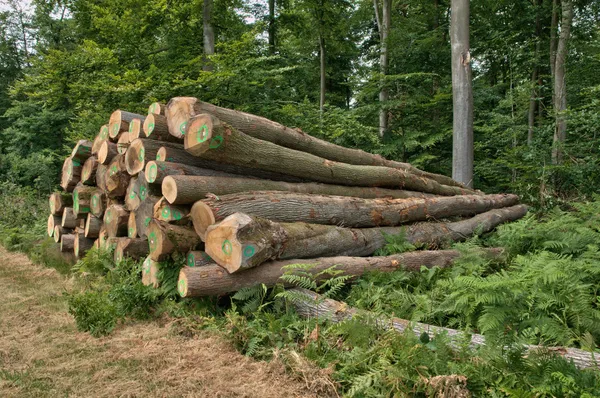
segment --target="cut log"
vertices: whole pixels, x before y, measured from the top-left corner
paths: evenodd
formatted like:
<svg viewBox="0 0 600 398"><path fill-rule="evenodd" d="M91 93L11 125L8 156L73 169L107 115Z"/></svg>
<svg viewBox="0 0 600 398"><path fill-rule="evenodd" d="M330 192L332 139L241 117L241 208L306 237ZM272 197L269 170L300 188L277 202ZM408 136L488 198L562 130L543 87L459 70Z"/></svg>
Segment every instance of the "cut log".
<svg viewBox="0 0 600 398"><path fill-rule="evenodd" d="M281 222L302 222L359 228L383 226L395 226L409 222L441 219L449 217L475 215L496 208L508 207L518 203L518 195L470 195L416 199L366 199L346 197L275 192L255 192L220 196L204 199L195 203L192 208L190 214L195 230L203 240L208 227L237 212Z"/></svg>
<svg viewBox="0 0 600 398"><path fill-rule="evenodd" d="M277 172L272 172L258 169L251 167L246 167L249 165L235 165L216 162L192 155L186 152L183 147L179 148L172 146L160 148L156 156L156 160L166 162L179 163L206 169L210 169L232 174L235 176L250 178L258 178L278 181L295 182L304 182L308 180L307 178L294 177Z"/></svg>
<svg viewBox="0 0 600 398"><path fill-rule="evenodd" d="M199 115L191 119L185 141L185 150L196 156L222 163L242 165L250 164L257 169L281 173L301 178L305 178L324 183L355 186L373 186L415 190L440 195L460 195L474 192L460 187L443 185L434 180L420 177L401 169L379 166L360 166L331 161L311 154L287 148L249 136L229 126L223 125L221 121L209 115Z"/></svg>
<svg viewBox="0 0 600 398"><path fill-rule="evenodd" d="M55 226L60 226L61 224L61 217L50 214L47 221L47 233L50 238L54 235Z"/></svg>
<svg viewBox="0 0 600 398"><path fill-rule="evenodd" d="M60 243L62 236L66 234L70 234L74 232L73 231L72 229L63 228L63 227L59 225L55 225L53 233L53 238L55 243Z"/></svg>
<svg viewBox="0 0 600 398"><path fill-rule="evenodd" d="M74 248L74 253L77 258L82 258L94 245L94 240L86 238L83 234L80 233L75 235Z"/></svg>
<svg viewBox="0 0 600 398"><path fill-rule="evenodd" d="M115 263L119 263L127 257L134 259L138 259L143 258L147 256L149 251L148 242L146 239L138 238L135 239L127 238L126 239L122 239L118 242L114 252L114 257Z"/></svg>
<svg viewBox="0 0 600 398"><path fill-rule="evenodd" d="M60 248L61 252L74 252L75 236L74 234L63 234L61 237L60 244Z"/></svg>
<svg viewBox="0 0 600 398"><path fill-rule="evenodd" d="M450 339L450 344L456 349L461 349L466 337L470 340L470 347L474 348L487 344L483 335L416 322L397 318L381 316L351 307L345 303L326 298L309 290L298 288L293 288L296 297L302 296L306 299L293 300L289 302L301 317L308 318L326 319L334 323L340 323L351 319L359 315L366 315L368 319L373 320L380 327L387 330L395 330L404 334L407 329L419 337L426 333L431 339L438 335L443 335ZM538 345L524 345L526 355L536 352L555 354L573 362L578 368L591 368L600 369L596 355L590 352L574 348L564 347L550 347Z"/></svg>
<svg viewBox="0 0 600 398"><path fill-rule="evenodd" d="M284 191L311 194L346 196L365 198L393 198L397 199L410 198L426 198L435 196L418 192L365 187L354 187L315 183L290 183L279 181L227 177L170 175L164 178L162 184L162 193L171 204L190 204L205 198L207 194L222 195L253 191Z"/></svg>
<svg viewBox="0 0 600 398"><path fill-rule="evenodd" d="M52 215L61 216L63 212L65 207L72 206L73 202L72 201L72 195L68 193L59 192L55 192L50 195L49 201L50 211Z"/></svg>
<svg viewBox="0 0 600 398"><path fill-rule="evenodd" d="M143 125L143 130L145 138L151 139L159 141L174 142L178 143L183 144L181 139L171 135L168 130L167 121L165 116L154 114L149 114L146 118Z"/></svg>
<svg viewBox="0 0 600 398"><path fill-rule="evenodd" d="M117 150L118 154L125 154L128 149L130 145L130 133L128 132L123 132L119 137L119 138L117 142Z"/></svg>
<svg viewBox="0 0 600 398"><path fill-rule="evenodd" d="M131 211L129 215L128 224L128 237L133 239L138 237L137 230L136 220L136 216L135 211Z"/></svg>
<svg viewBox="0 0 600 398"><path fill-rule="evenodd" d="M96 176L97 170L99 163L95 156L91 156L84 162L82 170L81 183L88 185L96 185Z"/></svg>
<svg viewBox="0 0 600 398"><path fill-rule="evenodd" d="M158 274L160 269L160 265L157 261L152 260L150 256L148 256L143 263L142 268L142 283L146 286L151 286L158 289L159 285Z"/></svg>
<svg viewBox="0 0 600 398"><path fill-rule="evenodd" d="M130 235L136 235L142 238L146 238L148 235L148 230L153 214L153 209L159 198L155 196L148 196L132 214L134 214L132 221L130 215L130 219L129 228L133 227L133 223L135 223L135 231L129 230Z"/></svg>
<svg viewBox="0 0 600 398"><path fill-rule="evenodd" d="M97 217L90 213L87 215L84 233L85 238L98 238L102 227L103 226L102 219Z"/></svg>
<svg viewBox="0 0 600 398"><path fill-rule="evenodd" d="M129 125L135 118L142 120L146 117L142 115L120 110L116 110L116 111L112 113L109 122L109 136L113 141L117 141L120 134L129 131Z"/></svg>
<svg viewBox="0 0 600 398"><path fill-rule="evenodd" d="M171 175L189 175L202 176L225 177L237 177L233 174L211 169L201 168L178 163L155 161L151 161L146 164L145 172L146 178L149 183L161 184L165 177Z"/></svg>
<svg viewBox="0 0 600 398"><path fill-rule="evenodd" d="M142 128L145 118L144 119L134 118L130 123L128 132L129 142L131 142L141 137L142 135Z"/></svg>
<svg viewBox="0 0 600 398"><path fill-rule="evenodd" d="M192 228L170 224L156 220L152 220L148 229L148 239L150 250L150 257L156 261L161 261L167 259L171 253L178 252L187 252L201 245L200 239Z"/></svg>
<svg viewBox="0 0 600 398"><path fill-rule="evenodd" d="M91 198L93 194L97 191L97 188L83 185L78 185L73 192L73 210L78 216L82 215L84 216L91 211Z"/></svg>
<svg viewBox="0 0 600 398"><path fill-rule="evenodd" d="M154 102L149 106L148 110L148 114L151 115L165 115L165 111L166 107L164 104L158 102Z"/></svg>
<svg viewBox="0 0 600 398"><path fill-rule="evenodd" d="M204 251L190 251L187 255L187 267L202 267L212 265L219 268L222 273L223 269L217 265L214 264L214 260ZM187 296L181 296L184 297L189 297Z"/></svg>
<svg viewBox="0 0 600 398"><path fill-rule="evenodd" d="M147 139L137 139L131 143L125 155L125 160L126 168L130 175L134 175L144 170L146 163L155 159L160 148L164 146L172 146L179 147L180 144L166 142Z"/></svg>
<svg viewBox="0 0 600 398"><path fill-rule="evenodd" d="M82 163L75 159L69 157L65 159L63 164L61 178L61 186L64 190L71 193L80 181L82 169Z"/></svg>
<svg viewBox="0 0 600 398"><path fill-rule="evenodd" d="M71 158L77 161L82 164L92 155L92 148L93 142L86 140L79 140L73 149L71 154Z"/></svg>
<svg viewBox="0 0 600 398"><path fill-rule="evenodd" d="M75 213L73 207L65 207L62 217L61 222L61 226L65 228L72 229L78 227L79 223L79 219L83 218L86 216L83 214L79 216Z"/></svg>
<svg viewBox="0 0 600 398"><path fill-rule="evenodd" d="M386 245L385 235L403 235L408 243L425 248L437 248L446 243L463 240L475 234L488 232L500 224L522 218L527 212L527 205L519 205L501 209L495 209L461 221L444 223L418 223L403 227L392 227L353 229L326 225L299 223L277 223L264 219L249 216L242 213L236 213L228 217L218 224L209 227L206 236L206 251L216 262L231 273L257 266L269 260L297 258L313 258L327 256L368 256Z"/></svg>
<svg viewBox="0 0 600 398"><path fill-rule="evenodd" d="M379 155L371 154L358 149L352 149L339 146L317 138L305 133L298 129L292 129L262 117L242 112L219 107L206 103L190 97L177 97L168 102L166 113L169 121L169 130L176 135L181 133L182 129L186 129L189 119L194 116L205 113L213 115L233 127L253 137L289 148L308 153L330 160L355 165L382 166L404 170L421 177L432 179L443 185L465 187L461 184L446 176L422 171L409 164L387 160Z"/></svg>
<svg viewBox="0 0 600 398"><path fill-rule="evenodd" d="M95 182L96 180L96 184L100 190L105 191L107 190L106 184L107 178L108 167L107 165L99 164L97 168Z"/></svg>
<svg viewBox="0 0 600 398"><path fill-rule="evenodd" d="M114 157L109 166L106 179L106 189L108 196L112 198L121 197L125 195L128 187L131 176L125 169L124 159L124 155L120 154Z"/></svg>
<svg viewBox="0 0 600 398"><path fill-rule="evenodd" d="M227 273L222 267L207 261L202 268L192 268L194 263L188 254L188 266L181 269L179 276L179 292L182 297L194 297L222 295L258 285L263 284L269 288L279 284L289 287L293 286L281 278L286 273L295 273L288 268L296 264L307 265L302 268L302 272L311 274L317 282L321 282L334 276L323 272L334 267L336 272L335 276L350 276L353 280L366 273L374 271L383 272L392 272L400 269L411 272L420 272L422 267L432 268L436 267L443 268L450 267L461 254L458 250L441 250L429 251L416 251L380 257L327 257L312 259L298 259L267 262L260 266L243 272L232 274ZM492 259L502 255L503 249L483 249L481 254ZM205 253L203 252L189 252L193 253Z"/></svg>
<svg viewBox="0 0 600 398"><path fill-rule="evenodd" d="M113 159L113 158L119 154L117 144L109 141L105 140L101 145L97 155L98 161L102 164L109 164Z"/></svg>
<svg viewBox="0 0 600 398"><path fill-rule="evenodd" d="M104 215L104 226L109 237L125 237L129 234L127 230L128 226L129 212L121 205L114 204L108 207Z"/></svg>
<svg viewBox="0 0 600 398"><path fill-rule="evenodd" d="M169 204L167 200L163 197L158 201L154 207L153 218L162 221L176 224L181 225L188 225L190 222L189 214L190 212L190 206L181 206L173 205Z"/></svg>
<svg viewBox="0 0 600 398"><path fill-rule="evenodd" d="M156 184L149 184L147 181L144 173L139 173L137 177L132 177L126 193L125 202L127 209L131 211L135 211L148 196L161 196L162 194L160 185Z"/></svg>
<svg viewBox="0 0 600 398"><path fill-rule="evenodd" d="M98 136L102 141L110 139L109 138L109 124L104 124L100 129Z"/></svg>
<svg viewBox="0 0 600 398"><path fill-rule="evenodd" d="M91 196L91 204L90 206L91 210L91 214L98 218L102 218L106 207L106 196L101 189L97 189Z"/></svg>

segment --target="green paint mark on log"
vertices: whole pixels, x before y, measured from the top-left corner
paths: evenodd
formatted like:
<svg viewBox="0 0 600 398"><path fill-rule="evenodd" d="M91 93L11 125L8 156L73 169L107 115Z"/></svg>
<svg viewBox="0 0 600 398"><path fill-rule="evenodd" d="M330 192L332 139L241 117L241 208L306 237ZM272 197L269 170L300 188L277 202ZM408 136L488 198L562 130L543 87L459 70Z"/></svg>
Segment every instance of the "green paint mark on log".
<svg viewBox="0 0 600 398"><path fill-rule="evenodd" d="M231 242L227 239L223 242L222 246L222 250L225 255L230 256L232 252L232 246Z"/></svg>

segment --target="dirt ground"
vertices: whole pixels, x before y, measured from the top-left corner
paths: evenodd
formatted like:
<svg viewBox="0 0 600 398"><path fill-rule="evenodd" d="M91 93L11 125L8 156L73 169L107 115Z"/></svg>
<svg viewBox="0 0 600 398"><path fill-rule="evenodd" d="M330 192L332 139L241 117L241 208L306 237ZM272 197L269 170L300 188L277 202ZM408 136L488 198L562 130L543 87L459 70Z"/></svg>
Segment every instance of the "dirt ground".
<svg viewBox="0 0 600 398"><path fill-rule="evenodd" d="M108 337L98 339L77 331L73 318L68 314L66 300L62 294L68 287L68 280L53 270L34 265L22 254L8 252L0 246L0 397L237 397L314 397L305 383L286 374L282 365L254 361L238 353L223 339L211 332L196 337L187 337L176 334L168 326L162 326L155 322L124 326Z"/></svg>

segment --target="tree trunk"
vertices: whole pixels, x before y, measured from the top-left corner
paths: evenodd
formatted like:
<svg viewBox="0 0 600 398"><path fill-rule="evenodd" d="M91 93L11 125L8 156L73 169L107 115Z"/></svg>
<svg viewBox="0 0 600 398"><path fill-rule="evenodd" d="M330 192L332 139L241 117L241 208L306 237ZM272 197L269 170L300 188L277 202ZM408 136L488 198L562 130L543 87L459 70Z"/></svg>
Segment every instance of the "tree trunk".
<svg viewBox="0 0 600 398"><path fill-rule="evenodd" d="M145 260L142 267L142 283L146 286L151 286L155 288L159 288L158 273L160 269L160 264L152 259L148 256Z"/></svg>
<svg viewBox="0 0 600 398"><path fill-rule="evenodd" d="M237 129L253 137L289 148L309 153L327 159L344 163L359 165L384 166L405 170L417 175L435 180L442 184L463 186L449 177L422 171L409 164L387 160L379 155L368 153L361 150L342 147L314 137L298 129L292 129L262 117L213 105L191 97L177 97L170 100L167 106L167 113L169 124L169 129L172 133L179 130L181 125L187 126L190 118L199 114L208 113ZM195 136L191 141L188 145L199 138Z"/></svg>
<svg viewBox="0 0 600 398"><path fill-rule="evenodd" d="M356 186L378 186L398 188L404 188L441 195L458 195L468 193L465 189L455 186L448 186L440 184L436 181L419 177L404 170L379 166L360 166L343 163L334 162L303 152L287 148L252 137L221 123L221 121L209 115L201 115L191 118L185 142L187 151L194 155L221 163L228 163L242 165L251 164L254 168L274 172L279 172L301 178L306 178L325 183ZM205 140L193 145L188 139L193 136L198 137L205 136Z"/></svg>
<svg viewBox="0 0 600 398"><path fill-rule="evenodd" d="M115 263L119 263L127 257L131 258L136 260L147 256L149 251L148 243L147 239L139 238L134 239L128 238L119 240L115 249L114 256Z"/></svg>
<svg viewBox="0 0 600 398"><path fill-rule="evenodd" d="M319 34L319 42L320 64L320 108L321 114L324 110L325 101L326 85L326 57L325 40L321 31Z"/></svg>
<svg viewBox="0 0 600 398"><path fill-rule="evenodd" d="M145 170L145 175L148 183L161 184L165 177L172 175L212 176L217 177L235 177L236 175L211 169L201 168L193 166L189 166L185 164L168 162L152 161L147 163Z"/></svg>
<svg viewBox="0 0 600 398"><path fill-rule="evenodd" d="M208 227L237 212L278 222L301 222L359 228L389 226L394 226L416 221L435 220L458 216L470 216L488 211L495 208L501 208L516 205L519 200L517 195L489 195L485 196L467 195L421 199L365 199L346 197L274 192L256 192L228 195L204 199L195 203L192 208L190 214L196 232L204 240Z"/></svg>
<svg viewBox="0 0 600 398"><path fill-rule="evenodd" d="M190 221L189 212L190 214L190 206L181 206L173 205L169 204L167 200L163 197L155 204L154 209L153 218L154 218L160 221L182 225L189 225Z"/></svg>
<svg viewBox="0 0 600 398"><path fill-rule="evenodd" d="M108 164L119 154L117 144L106 140L101 145L97 155L99 163L106 165Z"/></svg>
<svg viewBox="0 0 600 398"><path fill-rule="evenodd" d="M91 198L92 194L96 192L97 188L83 185L78 185L73 192L73 208L74 212L78 215L82 215L86 216L91 210Z"/></svg>
<svg viewBox="0 0 600 398"><path fill-rule="evenodd" d="M528 114L528 129L527 142L528 146L531 146L533 142L536 114L536 110L538 103L539 88L538 83L539 66L541 47L542 34L541 27L540 10L543 0L534 0L536 12L535 49L535 58L533 67L531 85L532 83Z"/></svg>
<svg viewBox="0 0 600 398"><path fill-rule="evenodd" d="M161 261L167 259L171 253L178 252L186 252L195 248L201 244L200 239L192 228L174 225L156 220L152 220L148 229L148 240L150 248L150 258L156 261Z"/></svg>
<svg viewBox="0 0 600 398"><path fill-rule="evenodd" d="M350 276L355 279L366 273L375 271L382 272L392 272L400 269L411 272L420 272L421 267L431 268L436 267L445 268L451 266L456 258L460 257L461 253L457 250L437 250L435 251L415 251L383 257L327 257L312 259L298 259L266 262L259 267L253 268L241 273L229 274L221 267L213 263L209 263L200 268L191 268L188 256L188 266L181 269L179 276L179 294L184 297L218 296L262 284L271 287L281 283L286 287L293 286L282 279L283 275L290 272L287 267L296 264L307 265L301 271L310 273L318 283L333 277L323 271L333 268L338 272L335 276ZM497 257L502 254L502 249L488 249L481 254Z"/></svg>
<svg viewBox="0 0 600 398"><path fill-rule="evenodd" d="M124 237L128 235L128 230L127 232L128 225L129 213L123 206L114 204L107 208L103 219L105 228L108 236L111 237Z"/></svg>
<svg viewBox="0 0 600 398"><path fill-rule="evenodd" d="M567 130L567 117L565 113L567 109L566 70L566 63L568 52L568 44L570 37L571 26L573 17L573 4L572 0L562 0L562 16L556 54L554 88L554 108L556 116L556 125L553 139L552 164L558 164L562 163L562 148L566 140Z"/></svg>
<svg viewBox="0 0 600 398"><path fill-rule="evenodd" d="M268 31L268 35L269 51L270 55L274 55L276 52L276 30L275 7L275 0L269 0L268 3L269 10Z"/></svg>
<svg viewBox="0 0 600 398"><path fill-rule="evenodd" d="M81 182L87 185L96 185L96 174L99 163L95 156L92 156L87 159L83 165L82 171Z"/></svg>
<svg viewBox="0 0 600 398"><path fill-rule="evenodd" d="M218 266L214 265L214 262L210 256L206 252L202 251L190 251L187 255L187 267L202 267L210 265ZM223 268L219 267L221 270Z"/></svg>
<svg viewBox="0 0 600 398"><path fill-rule="evenodd" d="M61 176L61 182L60 186L67 192L72 192L79 182L80 182L82 170L82 163L75 159L69 157L65 159L63 164Z"/></svg>
<svg viewBox="0 0 600 398"><path fill-rule="evenodd" d="M551 79L554 86L555 75L556 55L558 44L557 36L558 28L558 23L560 8L560 4L559 0L552 0L552 13L550 31L550 61ZM554 103L554 93L553 95L553 105Z"/></svg>
<svg viewBox="0 0 600 398"><path fill-rule="evenodd" d="M125 111L119 110L115 110L111 115L109 122L109 138L116 143L121 133L129 131L129 124L135 119L145 120L145 116Z"/></svg>
<svg viewBox="0 0 600 398"><path fill-rule="evenodd" d="M169 133L167 120L164 115L153 114L149 114L146 118L144 122L143 129L145 138L160 141L182 143L182 139L174 136Z"/></svg>
<svg viewBox="0 0 600 398"><path fill-rule="evenodd" d="M61 252L73 252L74 248L75 240L75 235L73 234L63 234L61 237L60 244L60 248Z"/></svg>
<svg viewBox="0 0 600 398"><path fill-rule="evenodd" d="M465 337L470 337L470 348L476 348L486 344L485 336L479 334L467 333L453 329L425 324L397 318L391 318L377 315L351 307L345 303L326 298L309 290L294 287L293 292L304 296L305 300L295 300L290 303L296 310L299 315L305 318L313 318L326 319L334 323L340 323L351 319L358 315L367 315L368 319L375 320L376 324L387 330L395 330L404 334L408 329L419 337L426 333L431 339L438 335L446 335L450 340L450 345L456 349L462 348ZM568 360L572 360L578 368L586 368L591 367L599 369L597 359L593 353L574 348L560 347L550 347L535 345L525 345L526 353L530 353L538 351L554 353Z"/></svg>
<svg viewBox="0 0 600 398"><path fill-rule="evenodd" d="M94 244L94 240L92 239L85 238L82 233L75 234L74 248L73 246L74 253L77 258L83 258L87 252L92 248Z"/></svg>
<svg viewBox="0 0 600 398"><path fill-rule="evenodd" d="M152 220L154 207L160 198L154 196L150 196L145 199L135 211L131 213L129 222L128 227L128 236L133 237L138 236L145 239L148 235L148 228Z"/></svg>
<svg viewBox="0 0 600 398"><path fill-rule="evenodd" d="M389 94L385 79L386 74L387 76L389 62L388 49L388 38L391 25L391 0L383 0L382 11L382 17L379 16L378 4L378 0L374 0L374 5L380 40L380 72L381 76L379 98L380 105L379 122L379 134L381 139L385 138L388 128L388 121L387 110L385 109L386 103L389 98Z"/></svg>
<svg viewBox="0 0 600 398"><path fill-rule="evenodd" d="M95 216L93 214L89 213L87 216L84 233L85 238L98 238L101 229L103 225L102 219Z"/></svg>
<svg viewBox="0 0 600 398"><path fill-rule="evenodd" d="M160 115L164 116L166 107L163 103L158 102L154 102L149 106L148 111L148 115L147 117L151 115Z"/></svg>
<svg viewBox="0 0 600 398"><path fill-rule="evenodd" d="M242 213L236 213L228 217L218 224L209 227L206 236L206 251L216 262L231 273L255 267L269 260L297 258L313 258L325 256L369 256L387 244L386 235L403 235L407 242L419 247L436 248L445 243L464 240L476 233L486 233L502 223L519 219L527 213L527 205L518 205L508 208L491 210L468 219L455 222L425 223L414 224L404 227L392 227L353 229L334 226L302 223L277 223L264 219L249 216Z"/></svg>
<svg viewBox="0 0 600 398"><path fill-rule="evenodd" d="M464 184L469 187L473 187L473 105L471 63L469 39L469 0L451 0L451 30L452 63L453 111L453 179Z"/></svg>
<svg viewBox="0 0 600 398"><path fill-rule="evenodd" d="M73 205L72 199L72 195L67 193L59 192L55 192L50 195L49 201L50 211L52 215L61 216L63 212L65 207Z"/></svg>
<svg viewBox="0 0 600 398"><path fill-rule="evenodd" d="M393 198L397 199L412 198L426 198L435 196L419 192L386 189L371 187L358 187L313 183L290 183L278 181L226 177L192 176L171 175L164 178L162 185L162 193L171 204L191 204L199 200L205 199L210 194L223 195L255 191L283 191L310 194L332 195L365 198Z"/></svg>
<svg viewBox="0 0 600 398"><path fill-rule="evenodd" d="M78 161L82 165L92 154L92 147L93 143L87 140L79 140L73 149L71 154L71 158Z"/></svg>
<svg viewBox="0 0 600 398"><path fill-rule="evenodd" d="M204 60L203 71L212 71L213 67L209 57L215 53L215 42L214 31L212 23L212 16L213 0L203 0L203 40Z"/></svg>

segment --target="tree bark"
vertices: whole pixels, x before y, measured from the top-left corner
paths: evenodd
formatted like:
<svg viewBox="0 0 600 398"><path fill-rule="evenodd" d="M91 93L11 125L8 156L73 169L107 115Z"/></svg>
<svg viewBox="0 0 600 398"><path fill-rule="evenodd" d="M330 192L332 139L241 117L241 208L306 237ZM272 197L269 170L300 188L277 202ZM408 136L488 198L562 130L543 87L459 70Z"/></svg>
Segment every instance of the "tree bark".
<svg viewBox="0 0 600 398"><path fill-rule="evenodd" d="M391 25L391 0L383 0L382 10L382 14L380 19L378 7L378 0L374 0L374 6L378 28L380 39L380 75L381 73L379 99L380 104L379 121L379 134L382 139L386 136L388 128L388 121L387 110L385 109L385 105L389 98L389 94L385 79L386 74L387 76L389 62L388 49L388 38Z"/></svg>
<svg viewBox="0 0 600 398"><path fill-rule="evenodd" d="M560 0L552 0L552 13L550 31L550 61L551 79L554 86L555 75L556 55L558 44L557 36L558 28L558 23L560 8ZM554 94L553 96L553 105L554 103Z"/></svg>
<svg viewBox="0 0 600 398"><path fill-rule="evenodd" d="M373 187L358 187L313 183L290 183L278 181L226 177L192 176L172 175L164 178L162 185L162 193L171 204L191 204L199 200L205 199L208 194L223 195L254 191L284 191L301 193L358 197L367 199L372 198L394 198L398 199L409 198L428 198L434 195L410 191L385 189Z"/></svg>
<svg viewBox="0 0 600 398"><path fill-rule="evenodd" d="M75 240L75 235L73 234L63 234L61 237L60 244L60 248L61 252L73 252L74 248Z"/></svg>
<svg viewBox="0 0 600 398"><path fill-rule="evenodd" d="M566 64L568 52L568 46L573 16L573 4L572 0L561 0L562 10L562 16L556 54L554 87L554 108L556 116L556 125L553 140L552 160L553 164L562 164L562 148L566 140L567 130L567 117L565 113L567 109L566 70Z"/></svg>
<svg viewBox="0 0 600 398"><path fill-rule="evenodd" d="M93 193L95 193L97 188L83 185L78 185L73 192L73 208L74 212L78 215L82 215L86 216L91 210L91 197Z"/></svg>
<svg viewBox="0 0 600 398"><path fill-rule="evenodd" d="M409 330L419 337L425 333L433 338L437 335L444 335L450 338L452 346L457 350L461 347L465 338L470 336L470 345L472 349L486 344L485 337L479 334L467 333L462 331L396 318L391 318L377 315L351 307L345 303L326 298L309 290L294 287L293 291L304 296L306 300L297 300L290 302L300 316L307 318L313 318L326 319L334 323L340 323L351 319L358 315L368 315L369 319L375 320L376 324L387 330L395 330L401 333ZM525 345L526 353L530 353L538 351L556 354L568 360L572 360L578 368L599 368L596 356L592 353L580 349L564 347L549 347L537 345Z"/></svg>
<svg viewBox="0 0 600 398"><path fill-rule="evenodd" d="M269 0L268 3L269 14L268 27L268 35L269 51L270 55L274 55L276 52L276 27L275 10L276 0Z"/></svg>
<svg viewBox="0 0 600 398"><path fill-rule="evenodd" d="M102 164L106 165L110 163L119 153L117 145L118 144L105 140L101 145L97 155L98 161Z"/></svg>
<svg viewBox="0 0 600 398"><path fill-rule="evenodd" d="M65 159L63 164L61 176L61 182L60 186L67 192L72 192L80 181L81 177L82 169L82 163L71 157Z"/></svg>
<svg viewBox="0 0 600 398"><path fill-rule="evenodd" d="M79 140L73 149L71 154L71 158L77 161L82 164L92 155L92 147L93 143L87 140Z"/></svg>
<svg viewBox="0 0 600 398"><path fill-rule="evenodd" d="M96 174L99 162L95 156L92 156L87 159L83 165L82 171L81 182L87 185L96 185Z"/></svg>
<svg viewBox="0 0 600 398"><path fill-rule="evenodd" d="M148 240L150 248L149 257L155 261L161 261L167 259L171 253L178 252L186 252L192 250L201 245L201 241L192 228L170 224L156 220L152 220L148 229Z"/></svg>
<svg viewBox="0 0 600 398"><path fill-rule="evenodd" d="M204 199L195 203L191 209L190 216L197 234L204 240L208 227L237 212L278 222L301 222L358 228L388 226L394 226L416 221L435 220L458 216L470 216L488 211L495 208L501 208L516 205L520 199L515 195L489 195L485 196L467 195L448 197L438 197L423 199L364 199L347 197L273 192L256 192L228 195Z"/></svg>
<svg viewBox="0 0 600 398"><path fill-rule="evenodd" d="M433 179L442 184L463 186L449 177L422 171L409 164L387 160L379 155L368 153L361 150L342 147L314 137L298 129L292 129L262 117L213 105L191 97L177 97L170 100L167 106L167 113L169 128L171 132L180 130L183 126L184 132L190 118L199 114L208 113L237 129L253 137L289 148L309 153L327 159L344 163L359 165L384 166L405 170L422 177Z"/></svg>
<svg viewBox="0 0 600 398"><path fill-rule="evenodd" d="M319 34L319 42L320 64L320 100L319 104L321 113L324 112L325 99L326 89L326 56L325 39L323 35L322 28Z"/></svg>
<svg viewBox="0 0 600 398"><path fill-rule="evenodd" d="M59 192L55 192L50 195L49 201L50 211L52 215L61 216L63 212L65 207L72 206L73 202L72 201L72 195L68 193Z"/></svg>
<svg viewBox="0 0 600 398"><path fill-rule="evenodd" d="M205 168L201 168L180 163L165 162L159 161L151 161L146 164L145 173L146 178L149 183L161 184L165 177L172 175L212 176L217 177L234 177L237 175Z"/></svg>
<svg viewBox="0 0 600 398"><path fill-rule="evenodd" d="M451 0L451 24L450 29L452 53L452 63L453 113L453 179L464 184L469 187L473 187L473 158L474 154L473 141L473 104L470 50L469 37L469 0Z"/></svg>
<svg viewBox="0 0 600 398"><path fill-rule="evenodd" d="M145 116L121 110L115 110L111 115L109 122L109 138L113 141L117 141L121 133L129 131L129 124L135 119L145 120Z"/></svg>
<svg viewBox="0 0 600 398"><path fill-rule="evenodd" d="M147 256L149 251L148 243L147 239L139 238L132 239L130 238L119 240L115 249L114 256L115 263L119 263L127 257L131 258L136 260Z"/></svg>
<svg viewBox="0 0 600 398"><path fill-rule="evenodd" d="M129 212L121 205L113 204L107 208L103 219L105 228L108 236L111 237L126 237L128 234L128 226Z"/></svg>
<svg viewBox="0 0 600 398"><path fill-rule="evenodd" d="M270 288L280 283L286 287L293 286L281 278L285 273L295 273L289 269L289 265L300 264L308 266L301 271L310 273L314 277L316 282L321 282L333 276L322 272L331 268L338 272L335 276L351 276L353 280L368 272L392 272L400 269L411 272L420 272L422 267L432 268L437 267L443 268L450 267L461 254L458 250L436 250L434 251L416 251L382 257L327 257L312 259L298 259L266 262L259 267L253 268L241 273L230 274L212 261L200 268L193 268L188 256L188 266L181 269L179 276L179 294L184 297L218 296L262 284ZM482 250L482 254L493 258L502 255L502 249Z"/></svg>
<svg viewBox="0 0 600 398"><path fill-rule="evenodd" d="M209 57L215 53L215 43L214 30L212 22L212 16L213 0L203 0L203 40L204 60L203 71L212 71L213 67Z"/></svg>
<svg viewBox="0 0 600 398"><path fill-rule="evenodd" d="M529 104L528 117L528 125L527 146L532 146L534 135L535 122L539 91L538 82L539 66L541 47L541 33L542 35L541 27L540 10L543 0L534 0L534 3L536 12L535 49L535 55L531 83L532 84Z"/></svg>
<svg viewBox="0 0 600 398"><path fill-rule="evenodd" d="M169 133L167 120L164 115L154 114L149 114L146 118L143 125L144 137L148 139L154 139L152 140L171 142L182 143L182 139L174 136Z"/></svg>
<svg viewBox="0 0 600 398"><path fill-rule="evenodd" d="M187 255L187 267L202 267L212 265L217 267L212 259L206 252L202 251L190 251ZM221 270L223 268L219 267Z"/></svg>
<svg viewBox="0 0 600 398"><path fill-rule="evenodd" d="M283 147L273 143L252 137L224 124L213 116L205 114L193 117L190 121L185 142L186 150L194 155L217 162L244 165L251 164L254 168L274 172L278 172L300 178L307 178L324 183L357 186L376 186L409 189L441 195L459 195L471 192L460 187L443 185L434 180L419 177L404 170L379 166L360 166L330 161L311 154ZM204 137L204 140L199 140L195 137Z"/></svg>
<svg viewBox="0 0 600 398"><path fill-rule="evenodd" d="M98 238L101 229L103 225L103 220L97 217L90 213L87 214L87 215L84 233L85 238Z"/></svg>
<svg viewBox="0 0 600 398"><path fill-rule="evenodd" d="M54 226L53 237L55 243L60 243L61 239L63 235L73 233L73 230L71 229L64 228L59 224Z"/></svg>
<svg viewBox="0 0 600 398"><path fill-rule="evenodd" d="M404 235L407 242L419 247L436 248L448 242L464 240L476 233L486 233L502 223L519 219L527 213L527 205L518 205L508 208L491 210L468 219L455 222L441 223L420 223L402 227L392 227L353 229L324 225L301 223L277 223L264 219L249 216L242 213L236 213L228 217L218 224L209 227L206 236L206 251L216 262L231 273L255 267L269 260L297 258L313 258L325 256L368 256L386 245L386 235Z"/></svg>

